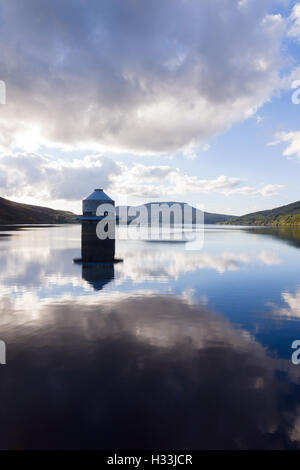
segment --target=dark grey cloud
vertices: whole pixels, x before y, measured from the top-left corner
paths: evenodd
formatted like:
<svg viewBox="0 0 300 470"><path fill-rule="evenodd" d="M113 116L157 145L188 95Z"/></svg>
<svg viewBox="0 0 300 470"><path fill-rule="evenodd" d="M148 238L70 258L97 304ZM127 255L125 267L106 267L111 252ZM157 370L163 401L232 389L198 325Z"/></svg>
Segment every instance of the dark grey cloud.
<svg viewBox="0 0 300 470"><path fill-rule="evenodd" d="M142 152L174 151L195 145L199 141L225 129L233 123L246 117L266 100L279 85L280 47L284 29L284 22L280 15L267 15L275 1L267 0L240 1L236 0L203 0L199 2L188 0L154 0L150 2L135 0L80 0L66 1L28 0L24 3L18 0L2 1L0 3L0 39L2 46L0 61L1 78L7 82L7 105L1 108L0 121L2 132L0 143L3 147L14 145L34 148L40 143L96 148Z"/></svg>

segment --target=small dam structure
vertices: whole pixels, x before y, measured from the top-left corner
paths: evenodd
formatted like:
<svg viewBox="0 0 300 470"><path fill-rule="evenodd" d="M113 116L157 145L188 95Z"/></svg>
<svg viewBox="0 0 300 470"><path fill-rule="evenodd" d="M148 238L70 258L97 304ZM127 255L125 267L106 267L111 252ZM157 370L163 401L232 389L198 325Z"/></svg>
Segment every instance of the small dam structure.
<svg viewBox="0 0 300 470"><path fill-rule="evenodd" d="M81 258L74 259L74 262L82 265L82 277L97 290L101 289L114 278L114 263L122 261L115 259L115 230L116 224L115 203L103 190L98 188L86 198L82 202L82 209L83 215L75 219L81 222Z"/></svg>

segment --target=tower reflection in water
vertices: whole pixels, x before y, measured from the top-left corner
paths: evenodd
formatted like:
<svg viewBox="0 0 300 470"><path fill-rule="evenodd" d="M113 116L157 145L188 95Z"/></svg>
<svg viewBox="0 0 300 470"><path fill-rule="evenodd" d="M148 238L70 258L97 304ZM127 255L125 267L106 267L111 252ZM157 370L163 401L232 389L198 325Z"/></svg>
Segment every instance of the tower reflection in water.
<svg viewBox="0 0 300 470"><path fill-rule="evenodd" d="M114 279L114 263L118 260L115 260L115 224L116 226L114 201L105 194L102 189L96 189L87 199L83 200L83 216L77 218L81 223L82 227L81 238L81 258L73 261L82 265L82 278L88 282L96 290L100 290L107 284Z"/></svg>

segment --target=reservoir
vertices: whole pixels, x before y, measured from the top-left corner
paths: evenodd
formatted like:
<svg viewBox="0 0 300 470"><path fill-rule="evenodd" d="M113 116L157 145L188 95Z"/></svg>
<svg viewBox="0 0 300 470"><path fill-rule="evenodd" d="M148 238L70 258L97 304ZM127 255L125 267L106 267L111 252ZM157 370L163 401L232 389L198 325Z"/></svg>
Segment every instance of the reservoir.
<svg viewBox="0 0 300 470"><path fill-rule="evenodd" d="M125 239L121 235L122 228L117 227L115 254L123 262L77 264L72 261L81 256L81 225L0 227L0 340L6 344L6 365L0 365L0 448L13 449L263 449L300 448L300 366L292 363L292 343L300 338L300 230L219 226L206 226L193 233L202 242L189 247L192 242L180 243Z"/></svg>

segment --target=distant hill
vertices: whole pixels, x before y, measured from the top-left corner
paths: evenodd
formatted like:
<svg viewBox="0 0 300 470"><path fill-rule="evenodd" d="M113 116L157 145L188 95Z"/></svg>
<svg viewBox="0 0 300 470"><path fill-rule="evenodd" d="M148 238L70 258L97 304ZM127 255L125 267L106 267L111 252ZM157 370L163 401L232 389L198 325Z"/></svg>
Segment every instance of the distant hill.
<svg viewBox="0 0 300 470"><path fill-rule="evenodd" d="M46 224L69 223L74 223L75 214L71 212L52 209L38 206L19 203L8 200L0 197L0 224ZM205 224L225 223L233 218L233 216L204 212L204 218ZM191 223L194 223L197 219L197 215L202 215L202 212L190 205L192 217ZM184 205L184 203L171 202L161 203L156 202L153 204L166 204L170 207L174 204ZM149 216L150 218L150 207L152 203L149 203L145 205L147 207ZM116 209L117 216L119 216L119 206ZM134 206L134 208L138 210L140 206ZM127 212L130 206L126 206ZM149 220L146 218L145 223Z"/></svg>
<svg viewBox="0 0 300 470"><path fill-rule="evenodd" d="M63 211L37 206L18 203L0 197L0 225L9 224L46 224L69 223L74 223L73 217L76 215L71 212Z"/></svg>
<svg viewBox="0 0 300 470"><path fill-rule="evenodd" d="M300 226L300 201L294 203L276 208L271 210L261 211L252 213L239 217L232 218L225 223L233 225L256 226Z"/></svg>
<svg viewBox="0 0 300 470"><path fill-rule="evenodd" d="M204 224L211 224L224 223L230 220L235 217L234 216L204 212ZM148 215L143 222L147 224L150 220L150 215L151 211L150 206L153 204L166 204L170 207L175 204L179 204L182 208L185 203L179 202L154 202L152 203L148 203L144 205L147 209ZM191 210L191 214L192 220L189 220L188 223L195 223L197 219L201 218L203 212L188 204L186 204ZM122 210L126 210L128 214L129 207L131 207L136 210L139 210L142 206L122 206ZM120 216L120 207L116 207L116 213L119 218ZM128 217L129 223L134 220L135 217ZM121 213L120 223L122 223L122 215ZM199 218L197 216L201 216Z"/></svg>

